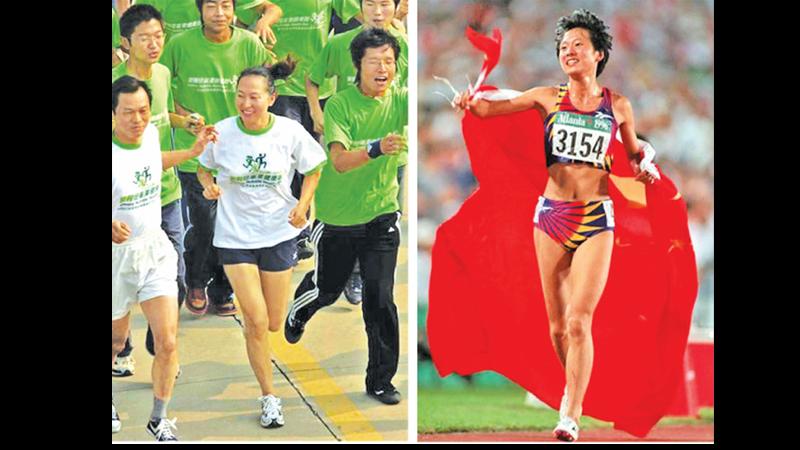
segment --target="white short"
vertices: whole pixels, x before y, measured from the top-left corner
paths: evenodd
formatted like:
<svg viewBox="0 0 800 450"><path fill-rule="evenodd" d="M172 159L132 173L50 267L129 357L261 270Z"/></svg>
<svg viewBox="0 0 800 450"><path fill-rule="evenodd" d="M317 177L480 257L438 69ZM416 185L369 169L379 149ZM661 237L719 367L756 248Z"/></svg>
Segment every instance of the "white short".
<svg viewBox="0 0 800 450"><path fill-rule="evenodd" d="M126 316L135 304L161 296L168 296L177 297L178 293L177 282L177 254L172 244L165 233L159 228L127 241L121 244L112 244L112 321L120 319Z"/></svg>

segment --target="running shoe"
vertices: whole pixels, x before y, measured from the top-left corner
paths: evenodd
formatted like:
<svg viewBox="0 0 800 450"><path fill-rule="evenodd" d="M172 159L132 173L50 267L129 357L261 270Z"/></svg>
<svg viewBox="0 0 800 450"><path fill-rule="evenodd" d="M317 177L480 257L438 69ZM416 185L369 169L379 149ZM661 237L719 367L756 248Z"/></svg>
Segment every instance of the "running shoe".
<svg viewBox="0 0 800 450"><path fill-rule="evenodd" d="M161 418L155 421L149 421L146 428L148 433L155 437L157 441L163 442L166 441L179 441L172 430L178 431L175 424L177 420L176 418L169 420L165 418Z"/></svg>
<svg viewBox="0 0 800 450"><path fill-rule="evenodd" d="M119 417L115 408L115 406L112 399L112 434L115 433L119 432L121 429L121 421Z"/></svg>
<svg viewBox="0 0 800 450"><path fill-rule="evenodd" d="M307 238L302 238L297 241L297 249L298 251L297 256L298 260L304 260L310 258L314 256L314 248Z"/></svg>
<svg viewBox="0 0 800 450"><path fill-rule="evenodd" d="M236 314L239 312L234 302L234 294L230 293L227 298L218 303L213 301L210 302L209 308L209 312L214 314L218 316L231 316Z"/></svg>
<svg viewBox="0 0 800 450"><path fill-rule="evenodd" d="M208 299L204 288L189 288L187 294L187 298L185 302L186 307L193 315L204 315L208 309Z"/></svg>
<svg viewBox="0 0 800 450"><path fill-rule="evenodd" d="M344 292L345 296L349 303L353 305L357 305L361 303L363 298L363 282L359 272L352 272L345 286Z"/></svg>
<svg viewBox="0 0 800 450"><path fill-rule="evenodd" d="M261 404L262 412L260 420L261 426L265 428L276 428L284 426L285 423L282 410L281 400L273 395L271 394L259 398Z"/></svg>
<svg viewBox="0 0 800 450"><path fill-rule="evenodd" d="M134 375L135 371L135 361L132 355L124 357L117 356L114 363L112 367L112 377L128 377Z"/></svg>
<svg viewBox="0 0 800 450"><path fill-rule="evenodd" d="M284 334L287 341L292 344L297 343L301 338L304 332L306 322L300 320L296 318L292 319L288 314L284 326Z"/></svg>
<svg viewBox="0 0 800 450"><path fill-rule="evenodd" d="M368 396L381 402L387 405L394 405L400 403L401 399L401 395L392 385L386 388L381 390L372 390L368 389L367 392Z"/></svg>
<svg viewBox="0 0 800 450"><path fill-rule="evenodd" d="M559 420L558 424L553 432L554 437L562 441L570 442L577 441L579 429L578 424L571 418L565 416Z"/></svg>

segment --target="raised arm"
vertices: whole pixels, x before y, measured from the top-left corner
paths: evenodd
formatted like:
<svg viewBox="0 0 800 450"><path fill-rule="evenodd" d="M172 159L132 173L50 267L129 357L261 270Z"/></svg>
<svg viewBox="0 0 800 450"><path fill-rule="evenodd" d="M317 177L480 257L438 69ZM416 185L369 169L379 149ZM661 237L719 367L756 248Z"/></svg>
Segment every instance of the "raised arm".
<svg viewBox="0 0 800 450"><path fill-rule="evenodd" d="M305 87L310 113L313 123L313 128L316 133L321 134L324 132L324 114L319 99L319 86L317 85L306 74L305 83Z"/></svg>
<svg viewBox="0 0 800 450"><path fill-rule="evenodd" d="M198 132L197 138L191 149L187 150L182 150L167 152L162 152L162 169L165 170L183 162L199 156L204 150L206 146L209 142L216 142L217 138L217 133L213 126L206 126Z"/></svg>
<svg viewBox="0 0 800 450"><path fill-rule="evenodd" d="M478 117L489 117L503 114L507 114L534 108L544 117L547 115L548 105L557 94L557 88L551 87L535 87L512 99L491 101L474 97L470 100L467 91L456 97L455 101L457 110L469 110Z"/></svg>

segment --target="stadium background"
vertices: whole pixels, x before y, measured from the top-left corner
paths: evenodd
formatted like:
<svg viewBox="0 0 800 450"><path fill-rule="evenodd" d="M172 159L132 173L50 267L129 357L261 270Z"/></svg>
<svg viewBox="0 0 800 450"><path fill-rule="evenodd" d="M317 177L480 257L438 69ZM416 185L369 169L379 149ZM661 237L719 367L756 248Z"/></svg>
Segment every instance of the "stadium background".
<svg viewBox="0 0 800 450"><path fill-rule="evenodd" d="M471 389L499 388L493 398L523 399L505 378L492 372L483 372L467 378L451 375L443 379L438 376L428 354L426 331L430 252L438 225L452 215L476 187L461 133L460 118L437 92L449 93L449 88L434 79L434 75L447 78L461 91L467 84L466 73L475 81L483 58L463 36L468 25L483 33L499 26L504 38L500 63L486 82L502 88L522 90L539 85L557 85L565 80L555 55L554 32L557 18L579 8L587 8L600 16L609 26L614 39L609 62L599 80L602 85L621 92L631 100L637 120L637 132L647 138L657 150L656 161L675 182L687 203L690 229L697 258L700 286L694 312L690 342L700 343L713 354L714 302L714 41L713 0L445 0L429 1L421 0L418 9L419 32L418 43L419 93L418 252L418 381L420 392L420 432L425 432L426 396L446 401Z"/></svg>

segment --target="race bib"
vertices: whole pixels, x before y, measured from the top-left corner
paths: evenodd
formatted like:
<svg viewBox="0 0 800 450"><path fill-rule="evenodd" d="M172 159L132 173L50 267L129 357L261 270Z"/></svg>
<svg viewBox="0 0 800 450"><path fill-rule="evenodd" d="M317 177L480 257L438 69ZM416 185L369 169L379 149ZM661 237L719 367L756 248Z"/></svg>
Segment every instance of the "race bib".
<svg viewBox="0 0 800 450"><path fill-rule="evenodd" d="M606 117L594 117L568 112L560 112L556 115L552 130L552 154L556 156L589 163L602 165L611 140L612 121Z"/></svg>

